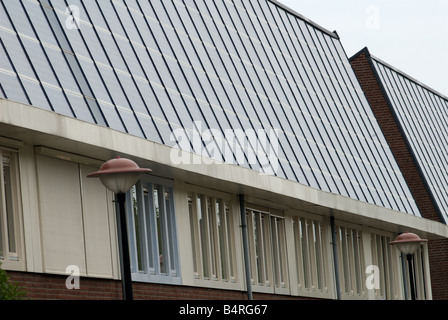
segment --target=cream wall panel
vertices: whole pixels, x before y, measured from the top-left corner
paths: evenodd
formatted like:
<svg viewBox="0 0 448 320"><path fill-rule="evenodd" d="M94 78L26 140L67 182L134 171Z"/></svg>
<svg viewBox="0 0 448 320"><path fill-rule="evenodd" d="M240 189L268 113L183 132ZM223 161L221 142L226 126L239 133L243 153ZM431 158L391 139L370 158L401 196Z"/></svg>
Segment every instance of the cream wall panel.
<svg viewBox="0 0 448 320"><path fill-rule="evenodd" d="M42 263L41 232L39 218L37 186L37 176L33 146L24 146L21 150L19 155L20 171L20 181L22 194L23 222L24 238L26 258L26 267L27 271L36 272L43 272Z"/></svg>
<svg viewBox="0 0 448 320"><path fill-rule="evenodd" d="M61 273L65 273L67 265L75 265L79 267L81 274L86 274L86 263L85 258L83 222L80 191L79 174L78 164L53 158L42 156L37 156L37 164L42 236L44 268L45 272Z"/></svg>
<svg viewBox="0 0 448 320"><path fill-rule="evenodd" d="M83 223L84 227L85 247L86 254L87 272L89 276L109 277L113 277L112 263L111 240L107 191L101 183L99 179L93 179L87 178L87 174L97 171L98 168L94 168L84 165L80 165L82 193Z"/></svg>
<svg viewBox="0 0 448 320"><path fill-rule="evenodd" d="M182 281L183 285L194 285L194 275L192 250L192 243L190 229L189 211L187 206L188 202L188 191L183 183L174 181L174 197L177 227L178 245L180 266Z"/></svg>

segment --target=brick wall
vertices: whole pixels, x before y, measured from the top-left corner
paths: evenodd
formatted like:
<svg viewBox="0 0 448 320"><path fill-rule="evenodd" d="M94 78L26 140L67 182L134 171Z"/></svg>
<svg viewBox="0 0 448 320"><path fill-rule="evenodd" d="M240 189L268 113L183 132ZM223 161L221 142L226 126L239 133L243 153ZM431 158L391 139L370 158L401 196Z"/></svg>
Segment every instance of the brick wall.
<svg viewBox="0 0 448 320"><path fill-rule="evenodd" d="M423 182L418 169L414 161L410 151L403 137L381 88L369 62L368 52L364 50L350 61L360 84L390 147L416 202L424 218L436 221L441 222L430 196ZM428 243L433 299L438 300L448 300L448 239L443 240L432 240Z"/></svg>
<svg viewBox="0 0 448 320"><path fill-rule="evenodd" d="M65 284L67 277L65 276L19 272L8 272L11 281L15 281L21 285L27 293L27 299L46 300L122 300L122 292L121 281L105 279L80 278L80 290L68 290ZM135 300L247 300L247 293L240 291L223 290L185 286L167 285L133 282L133 292ZM289 299L294 300L312 300L308 298L278 295L254 293L254 299L259 300L285 300Z"/></svg>
<svg viewBox="0 0 448 320"><path fill-rule="evenodd" d="M444 239L445 240L433 240L429 241L428 247L428 251L430 263L432 290L434 300L448 300L448 240Z"/></svg>

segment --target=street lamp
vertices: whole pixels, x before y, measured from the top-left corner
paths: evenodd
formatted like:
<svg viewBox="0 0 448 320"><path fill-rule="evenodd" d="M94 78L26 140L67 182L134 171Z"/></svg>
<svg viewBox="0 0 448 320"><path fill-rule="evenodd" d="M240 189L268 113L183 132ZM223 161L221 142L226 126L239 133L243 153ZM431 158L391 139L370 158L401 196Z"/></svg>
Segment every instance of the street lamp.
<svg viewBox="0 0 448 320"><path fill-rule="evenodd" d="M88 175L89 178L99 178L103 185L109 190L115 193L116 199L119 205L119 211L117 215L117 223L118 233L121 239L120 248L121 274L122 280L123 300L133 300L131 271L130 267L129 248L126 221L125 206L126 193L136 184L138 179L141 174L148 173L152 171L151 169L141 168L133 161L128 159L118 157L115 159L109 160L102 165L99 171Z"/></svg>
<svg viewBox="0 0 448 320"><path fill-rule="evenodd" d="M415 301L415 297L414 278L412 264L412 257L419 247L421 243L429 241L426 239L422 239L414 233L405 232L401 234L393 241L388 244L392 245L396 245L397 249L403 254L406 255L408 263L410 283L411 295L411 299Z"/></svg>

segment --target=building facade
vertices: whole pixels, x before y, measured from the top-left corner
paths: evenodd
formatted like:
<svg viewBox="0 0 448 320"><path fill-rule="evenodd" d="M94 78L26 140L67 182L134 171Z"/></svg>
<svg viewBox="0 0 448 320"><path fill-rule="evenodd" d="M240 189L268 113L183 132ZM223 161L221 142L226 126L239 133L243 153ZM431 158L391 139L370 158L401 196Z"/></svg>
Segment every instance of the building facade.
<svg viewBox="0 0 448 320"><path fill-rule="evenodd" d="M402 299L409 297L409 277L406 266L397 249L387 244L403 231L411 231L426 239L444 241L448 236L447 225L423 217L351 67L338 36L274 1L101 1L1 1L0 103L1 215L1 263L13 277L25 285L31 298L119 298L121 293L114 196L97 181L86 178L105 161L118 155L133 159L141 166L153 169L153 174L141 178L126 197L132 273L136 298L191 298L242 299L250 288L257 298ZM422 245L414 258L417 298L432 299L429 247ZM66 282L78 274L82 277L77 289ZM247 236L248 246L243 246L243 235Z"/></svg>
<svg viewBox="0 0 448 320"><path fill-rule="evenodd" d="M370 54L366 47L350 59L353 68L388 142L421 212L425 218L443 223L447 223L445 176L446 172L447 162L444 151L446 143L446 112L448 105L448 98L421 83L408 75ZM433 285L433 294L436 299L448 299L448 283L445 276L447 272L448 243L445 239L429 242L429 254L431 261L431 278Z"/></svg>

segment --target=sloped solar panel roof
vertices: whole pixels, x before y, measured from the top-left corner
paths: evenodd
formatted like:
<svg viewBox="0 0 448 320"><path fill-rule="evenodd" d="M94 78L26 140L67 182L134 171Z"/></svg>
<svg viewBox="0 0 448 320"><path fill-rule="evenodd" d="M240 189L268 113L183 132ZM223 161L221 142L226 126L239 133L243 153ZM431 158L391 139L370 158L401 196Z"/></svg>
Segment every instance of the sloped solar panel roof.
<svg viewBox="0 0 448 320"><path fill-rule="evenodd" d="M448 98L426 86L409 76L375 57L370 56L372 63L392 109L422 173L425 181L445 222L448 224Z"/></svg>
<svg viewBox="0 0 448 320"><path fill-rule="evenodd" d="M338 37L273 1L225 0L146 1L126 0L71 0L69 8L66 1L31 1L3 0L0 5L1 25L0 94L6 98L121 131L157 142L270 174L326 191L416 215L420 214L352 70Z"/></svg>

